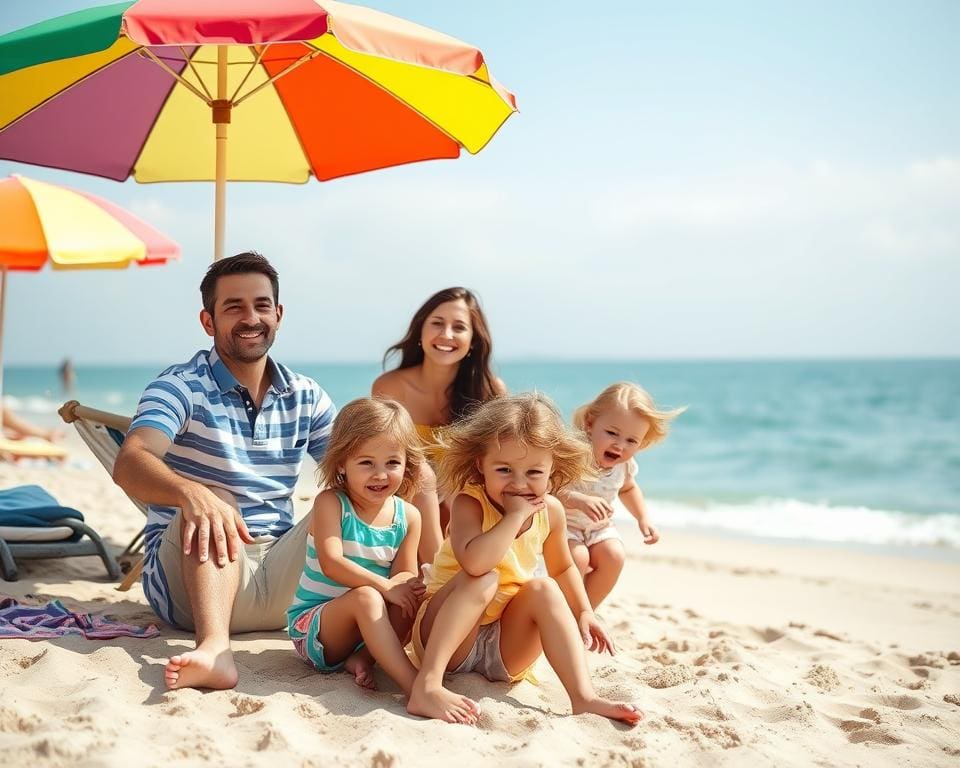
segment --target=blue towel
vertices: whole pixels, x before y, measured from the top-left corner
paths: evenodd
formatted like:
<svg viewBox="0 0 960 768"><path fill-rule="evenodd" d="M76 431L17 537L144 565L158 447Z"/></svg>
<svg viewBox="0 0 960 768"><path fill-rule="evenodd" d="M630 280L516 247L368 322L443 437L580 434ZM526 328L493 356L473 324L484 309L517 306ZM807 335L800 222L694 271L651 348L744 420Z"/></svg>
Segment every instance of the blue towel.
<svg viewBox="0 0 960 768"><path fill-rule="evenodd" d="M55 498L38 485L26 485L0 491L0 526L48 527L56 520L67 518L83 521L83 514L75 509L59 505ZM78 540L82 534L76 534L68 540Z"/></svg>

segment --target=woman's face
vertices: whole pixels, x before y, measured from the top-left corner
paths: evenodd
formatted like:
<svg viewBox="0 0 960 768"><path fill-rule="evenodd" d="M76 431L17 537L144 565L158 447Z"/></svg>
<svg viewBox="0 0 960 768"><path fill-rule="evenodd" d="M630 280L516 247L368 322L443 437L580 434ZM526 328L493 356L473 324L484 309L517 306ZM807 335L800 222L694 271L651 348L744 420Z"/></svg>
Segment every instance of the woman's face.
<svg viewBox="0 0 960 768"><path fill-rule="evenodd" d="M439 304L427 317L421 329L421 344L425 358L436 364L443 365L458 365L470 351L473 334L470 312L463 298Z"/></svg>

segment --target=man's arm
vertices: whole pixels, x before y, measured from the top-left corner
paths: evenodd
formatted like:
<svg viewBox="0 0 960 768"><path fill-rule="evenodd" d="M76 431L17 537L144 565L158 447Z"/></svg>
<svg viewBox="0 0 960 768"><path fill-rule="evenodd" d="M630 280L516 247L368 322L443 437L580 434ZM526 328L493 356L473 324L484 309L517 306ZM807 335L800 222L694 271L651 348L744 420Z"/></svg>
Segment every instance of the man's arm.
<svg viewBox="0 0 960 768"><path fill-rule="evenodd" d="M182 539L185 556L191 553L194 536L197 535L197 553L201 562L208 560L211 538L216 551L218 565L222 566L238 557L242 540L248 543L254 543L238 510L219 498L206 486L183 477L168 467L162 459L173 442L162 430L148 427L132 429L127 435L114 464L113 479L129 495L146 503L179 507L183 517Z"/></svg>

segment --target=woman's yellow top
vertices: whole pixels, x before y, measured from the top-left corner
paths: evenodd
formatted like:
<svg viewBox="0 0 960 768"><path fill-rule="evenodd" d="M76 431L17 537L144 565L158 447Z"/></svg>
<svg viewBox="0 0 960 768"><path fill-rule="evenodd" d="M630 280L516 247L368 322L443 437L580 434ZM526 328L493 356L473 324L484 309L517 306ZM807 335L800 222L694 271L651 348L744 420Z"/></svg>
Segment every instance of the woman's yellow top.
<svg viewBox="0 0 960 768"><path fill-rule="evenodd" d="M439 457L442 450L441 443L447 428L445 425L432 426L420 424L415 424L415 429L423 444L424 452L430 462L436 462Z"/></svg>
<svg viewBox="0 0 960 768"><path fill-rule="evenodd" d="M546 539L550 532L548 511L544 509L536 513L530 528L516 537L502 559L495 567L499 580L498 591L486 610L480 624L489 624L499 619L510 600L516 595L522 585L533 578ZM427 600L431 597L462 569L453 552L450 538L446 537L443 542L427 575L425 583ZM503 519L480 485L469 485L461 492L479 501L483 512L482 531L486 532Z"/></svg>

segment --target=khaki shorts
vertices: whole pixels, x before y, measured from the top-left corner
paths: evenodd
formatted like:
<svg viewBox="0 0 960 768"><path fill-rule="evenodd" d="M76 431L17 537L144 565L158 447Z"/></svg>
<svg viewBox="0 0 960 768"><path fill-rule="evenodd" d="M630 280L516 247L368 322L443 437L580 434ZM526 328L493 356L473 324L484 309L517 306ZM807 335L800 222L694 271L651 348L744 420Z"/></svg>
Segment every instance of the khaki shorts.
<svg viewBox="0 0 960 768"><path fill-rule="evenodd" d="M292 602L305 562L306 539L311 515L307 515L281 537L267 539L257 543L244 545L239 558L240 576L238 591L233 603L230 625L230 633L284 629L287 625L287 610ZM158 552L158 557L165 575L175 623L182 628L193 630L194 626L191 605L183 583L182 569L181 514L178 512L163 533Z"/></svg>

